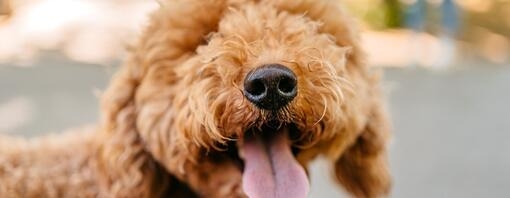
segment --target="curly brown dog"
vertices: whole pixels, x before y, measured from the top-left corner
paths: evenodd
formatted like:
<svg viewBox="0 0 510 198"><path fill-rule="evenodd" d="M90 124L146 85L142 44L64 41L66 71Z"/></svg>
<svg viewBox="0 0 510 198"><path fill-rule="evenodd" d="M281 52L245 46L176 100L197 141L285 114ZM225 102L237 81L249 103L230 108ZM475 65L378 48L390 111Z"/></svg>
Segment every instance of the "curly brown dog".
<svg viewBox="0 0 510 198"><path fill-rule="evenodd" d="M161 8L152 15L151 21L130 56L102 96L102 121L97 127L30 141L4 137L0 139L0 197L251 197L255 198L282 197L307 197L309 186L306 164L322 154L330 161L335 179L355 197L379 197L388 195L391 182L387 167L386 142L389 135L389 125L383 108L378 73L365 66L363 53L359 45L358 33L350 18L342 12L342 6L335 0L176 0L161 3Z"/></svg>

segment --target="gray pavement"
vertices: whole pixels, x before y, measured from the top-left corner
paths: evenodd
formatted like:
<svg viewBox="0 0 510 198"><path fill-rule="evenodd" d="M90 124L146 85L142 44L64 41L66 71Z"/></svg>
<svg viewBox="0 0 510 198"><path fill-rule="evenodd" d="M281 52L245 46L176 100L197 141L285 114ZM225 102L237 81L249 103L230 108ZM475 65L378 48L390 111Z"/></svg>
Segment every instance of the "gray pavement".
<svg viewBox="0 0 510 198"><path fill-rule="evenodd" d="M385 78L385 89L388 93L390 110L394 124L394 135L390 150L390 162L394 177L394 189L391 197L400 198L429 198L433 197L458 198L510 197L510 108L510 66L490 66L473 64L474 66L459 68L446 72L435 72L416 68L400 69L388 69ZM15 104L25 112L28 116L16 125L3 124L5 132L30 137L52 132L56 133L65 129L95 122L98 118L98 106L94 90L102 90L108 82L109 76L115 71L114 67L79 64L54 57L48 57L34 64L37 66L25 68L0 65L0 117L6 114L1 112L10 110L9 104ZM312 190L311 197L347 197L332 184L327 167L322 160L312 165Z"/></svg>

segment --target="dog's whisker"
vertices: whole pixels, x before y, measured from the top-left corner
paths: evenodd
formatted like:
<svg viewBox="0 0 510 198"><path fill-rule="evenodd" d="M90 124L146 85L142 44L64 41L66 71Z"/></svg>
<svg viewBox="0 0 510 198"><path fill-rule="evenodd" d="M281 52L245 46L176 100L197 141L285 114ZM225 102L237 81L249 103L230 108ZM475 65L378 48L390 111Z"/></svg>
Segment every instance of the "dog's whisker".
<svg viewBox="0 0 510 198"><path fill-rule="evenodd" d="M327 105L328 107L327 102L327 100L323 99L322 99L324 104L323 111L321 115L317 121L312 125L313 127L317 125L320 121L323 121L321 120L325 117L327 110Z"/></svg>

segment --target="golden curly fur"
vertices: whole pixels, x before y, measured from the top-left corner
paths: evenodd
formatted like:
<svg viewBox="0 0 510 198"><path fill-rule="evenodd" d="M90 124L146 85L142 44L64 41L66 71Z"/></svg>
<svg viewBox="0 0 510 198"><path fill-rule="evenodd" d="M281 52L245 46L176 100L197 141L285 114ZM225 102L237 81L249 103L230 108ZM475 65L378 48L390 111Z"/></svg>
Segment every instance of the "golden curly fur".
<svg viewBox="0 0 510 198"><path fill-rule="evenodd" d="M298 76L299 95L276 116L282 124L292 123L300 134L291 140L299 151L295 157L303 167L319 155L324 155L331 163L335 179L355 197L379 197L388 195L391 182L387 167L385 146L389 133L388 122L382 104L378 73L366 67L364 55L359 45L358 32L353 22L342 10L342 6L335 0L175 0L161 2L161 8L152 14L151 21L120 71L116 75L102 97L102 121L98 127L58 136L27 141L4 137L0 138L0 197L193 197L245 197L241 183L242 171L229 152L232 144L251 128L262 127L272 114L256 107L244 98L242 82L248 72L262 65L277 63L289 68Z"/></svg>

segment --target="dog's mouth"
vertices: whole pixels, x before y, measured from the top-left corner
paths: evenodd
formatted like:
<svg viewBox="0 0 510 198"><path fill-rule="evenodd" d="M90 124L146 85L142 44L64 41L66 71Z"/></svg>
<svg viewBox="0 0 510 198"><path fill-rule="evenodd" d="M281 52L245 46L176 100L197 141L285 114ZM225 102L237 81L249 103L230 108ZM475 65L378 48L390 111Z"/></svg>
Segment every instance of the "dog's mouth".
<svg viewBox="0 0 510 198"><path fill-rule="evenodd" d="M308 178L304 169L295 158L295 154L299 151L292 147L291 138L296 132L294 125L286 125L278 127L271 127L265 126L260 128L253 128L248 130L244 135L236 144L237 156L241 163L243 170L242 182L243 184L243 189L248 196L252 198L281 197L306 197L309 190L309 183Z"/></svg>

